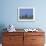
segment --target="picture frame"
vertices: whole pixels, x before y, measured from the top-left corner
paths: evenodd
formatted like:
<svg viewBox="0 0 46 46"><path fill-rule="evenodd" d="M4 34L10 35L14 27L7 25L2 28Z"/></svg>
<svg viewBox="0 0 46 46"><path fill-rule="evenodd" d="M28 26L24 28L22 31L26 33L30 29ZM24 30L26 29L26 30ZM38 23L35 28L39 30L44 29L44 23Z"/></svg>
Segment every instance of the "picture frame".
<svg viewBox="0 0 46 46"><path fill-rule="evenodd" d="M18 21L35 21L35 8L29 7L19 7L18 10Z"/></svg>

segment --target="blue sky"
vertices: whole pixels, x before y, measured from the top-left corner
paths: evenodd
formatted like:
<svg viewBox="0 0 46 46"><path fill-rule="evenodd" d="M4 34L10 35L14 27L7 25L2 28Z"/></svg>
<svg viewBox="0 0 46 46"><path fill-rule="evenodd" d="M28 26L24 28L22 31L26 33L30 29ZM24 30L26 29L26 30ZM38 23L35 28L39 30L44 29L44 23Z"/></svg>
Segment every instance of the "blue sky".
<svg viewBox="0 0 46 46"><path fill-rule="evenodd" d="M29 16L33 14L33 9L20 9L20 15L24 15L23 16L26 14L29 15Z"/></svg>

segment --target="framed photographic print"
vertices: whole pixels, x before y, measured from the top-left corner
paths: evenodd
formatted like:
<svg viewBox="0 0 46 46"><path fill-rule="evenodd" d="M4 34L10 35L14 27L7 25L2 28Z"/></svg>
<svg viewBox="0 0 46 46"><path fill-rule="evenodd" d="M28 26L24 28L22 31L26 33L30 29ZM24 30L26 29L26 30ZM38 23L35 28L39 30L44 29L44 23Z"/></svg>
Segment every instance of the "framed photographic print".
<svg viewBox="0 0 46 46"><path fill-rule="evenodd" d="M35 21L35 8L29 7L19 7L18 10L18 21Z"/></svg>

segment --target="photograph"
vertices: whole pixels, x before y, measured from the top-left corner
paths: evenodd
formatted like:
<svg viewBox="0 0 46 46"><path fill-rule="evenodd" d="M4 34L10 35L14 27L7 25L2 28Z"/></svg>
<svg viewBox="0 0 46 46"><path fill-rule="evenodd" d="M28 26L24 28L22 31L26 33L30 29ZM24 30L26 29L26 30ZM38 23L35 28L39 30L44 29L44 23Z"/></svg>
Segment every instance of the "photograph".
<svg viewBox="0 0 46 46"><path fill-rule="evenodd" d="M34 21L35 19L35 8L27 7L21 7L19 8L18 9L18 21Z"/></svg>

